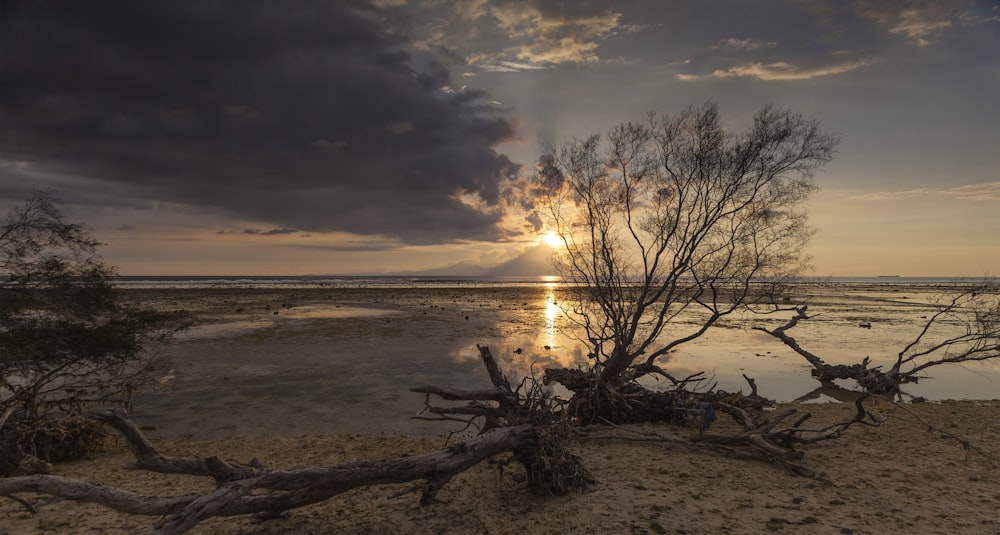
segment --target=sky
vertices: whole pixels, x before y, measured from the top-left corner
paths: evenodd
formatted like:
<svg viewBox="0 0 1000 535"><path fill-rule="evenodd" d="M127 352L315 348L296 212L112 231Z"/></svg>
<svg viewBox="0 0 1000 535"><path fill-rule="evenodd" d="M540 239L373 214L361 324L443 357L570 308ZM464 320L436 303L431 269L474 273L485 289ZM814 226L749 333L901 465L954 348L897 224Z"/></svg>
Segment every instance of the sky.
<svg viewBox="0 0 1000 535"><path fill-rule="evenodd" d="M532 181L543 142L559 144L605 131L617 123L715 101L727 126L740 132L759 108L771 104L820 119L824 130L841 136L836 158L815 174L819 189L808 204L816 234L810 246L814 276L997 276L1000 272L1000 3L994 1L844 0L726 1L715 0L629 1L480 0L102 1L0 0L0 209L5 213L40 187L53 190L69 220L85 223L102 243L102 258L124 275L257 275L368 274L437 268L458 263L489 265L512 259L537 243L546 230L521 192Z"/></svg>

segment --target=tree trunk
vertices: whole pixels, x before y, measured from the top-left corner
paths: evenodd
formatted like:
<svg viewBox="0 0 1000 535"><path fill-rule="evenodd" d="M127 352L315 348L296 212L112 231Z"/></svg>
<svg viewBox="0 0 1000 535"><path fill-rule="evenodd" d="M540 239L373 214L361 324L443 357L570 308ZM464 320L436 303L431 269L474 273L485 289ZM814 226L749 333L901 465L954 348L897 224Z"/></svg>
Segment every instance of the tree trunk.
<svg viewBox="0 0 1000 535"><path fill-rule="evenodd" d="M260 466L234 465L216 458L182 458L162 456L154 450L132 421L121 413L103 412L99 417L123 433L136 454L137 462L133 467L164 473L182 473L214 477L221 485L210 494L169 497L146 496L93 483L46 475L0 478L0 496L23 492L39 492L74 500L95 503L126 513L169 516L155 525L149 533L164 534L183 533L207 518L255 513L275 513L326 500L340 493L363 486L425 480L417 489L422 491L421 505L431 503L440 489L455 475L493 456L519 447L533 439L534 431L530 425L502 428L472 439L456 443L444 449L421 455L384 460L351 462L327 467L272 471Z"/></svg>

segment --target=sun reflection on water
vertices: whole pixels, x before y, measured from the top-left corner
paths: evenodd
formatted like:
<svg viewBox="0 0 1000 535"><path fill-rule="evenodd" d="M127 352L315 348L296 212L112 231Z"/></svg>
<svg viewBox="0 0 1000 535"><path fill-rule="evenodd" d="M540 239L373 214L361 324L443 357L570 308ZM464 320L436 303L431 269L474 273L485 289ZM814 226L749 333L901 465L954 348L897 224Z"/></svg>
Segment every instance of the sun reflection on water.
<svg viewBox="0 0 1000 535"><path fill-rule="evenodd" d="M556 282L547 282L545 285L546 290L545 295L545 333L547 340L546 345L551 347L556 345L556 321L561 311L557 302L555 294Z"/></svg>
<svg viewBox="0 0 1000 535"><path fill-rule="evenodd" d="M449 353L450 357L459 363L479 359L478 345L486 345L497 358L507 376L518 379L528 376L540 376L544 368L575 368L587 364L586 351L581 343L567 331L568 319L562 306L564 285L557 276L546 278L537 286L516 297L510 294L515 306L506 305L498 310L504 311L496 317L498 336L479 336Z"/></svg>

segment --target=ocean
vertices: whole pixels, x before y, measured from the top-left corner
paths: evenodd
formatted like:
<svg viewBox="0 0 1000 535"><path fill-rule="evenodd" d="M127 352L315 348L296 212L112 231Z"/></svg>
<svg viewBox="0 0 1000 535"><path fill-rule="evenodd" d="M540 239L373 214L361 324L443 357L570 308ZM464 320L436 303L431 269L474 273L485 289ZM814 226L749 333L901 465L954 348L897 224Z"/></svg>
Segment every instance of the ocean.
<svg viewBox="0 0 1000 535"><path fill-rule="evenodd" d="M258 276L234 275L221 276L207 275L179 276L164 275L160 276L117 276L112 279L115 284L125 287L270 287L274 288L287 287L391 287L424 286L441 287L518 286L562 282L559 276L516 277L442 276L371 275L280 275ZM992 277L905 277L884 275L865 277L801 277L793 280L793 284L945 286L951 287L977 284L986 281L998 283L1000 278Z"/></svg>
<svg viewBox="0 0 1000 535"><path fill-rule="evenodd" d="M205 438L236 434L370 432L436 435L449 425L411 419L422 408L423 398L408 389L428 384L458 388L485 388L489 384L478 357L477 345L489 346L512 382L540 374L545 367L586 367L588 351L567 312L569 297L558 280L436 277L128 277L116 281L125 290L133 290L146 304L197 311L202 322L159 350L171 363L162 387L136 398L136 415L142 422L172 434L186 433ZM982 280L969 278L852 277L799 280L790 291L791 303L808 303L810 316L789 332L801 345L831 364L854 364L869 356L873 366L888 366L920 332L936 301ZM810 376L807 361L758 327L772 329L789 321L791 311L768 314L735 314L725 318L703 336L662 357L660 364L677 378L703 371L707 379L700 387L749 392L744 375L754 379L761 395L780 402L843 402L858 396L850 380L823 386ZM918 383L904 386L905 399L1000 399L1000 361L932 367ZM680 337L700 326L697 317L682 313L662 336ZM950 333L963 326L950 320L941 325Z"/></svg>

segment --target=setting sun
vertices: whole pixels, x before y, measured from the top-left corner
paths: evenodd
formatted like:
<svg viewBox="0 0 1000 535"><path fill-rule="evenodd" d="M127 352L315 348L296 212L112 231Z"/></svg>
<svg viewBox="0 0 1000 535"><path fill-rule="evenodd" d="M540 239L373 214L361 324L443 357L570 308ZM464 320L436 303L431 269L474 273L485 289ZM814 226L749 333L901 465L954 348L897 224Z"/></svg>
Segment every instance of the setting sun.
<svg viewBox="0 0 1000 535"><path fill-rule="evenodd" d="M563 246L563 240L561 236L553 231L549 231L541 236L540 241L545 243L554 248L558 248Z"/></svg>

